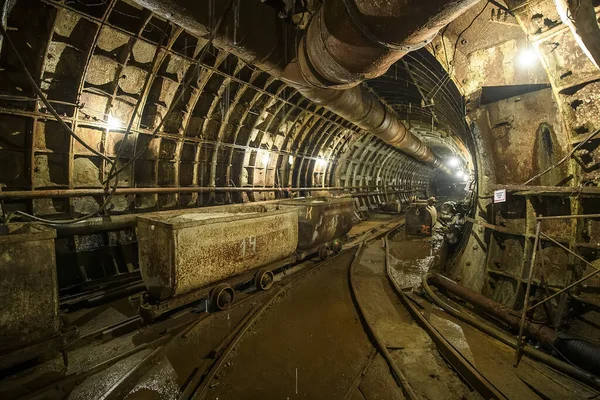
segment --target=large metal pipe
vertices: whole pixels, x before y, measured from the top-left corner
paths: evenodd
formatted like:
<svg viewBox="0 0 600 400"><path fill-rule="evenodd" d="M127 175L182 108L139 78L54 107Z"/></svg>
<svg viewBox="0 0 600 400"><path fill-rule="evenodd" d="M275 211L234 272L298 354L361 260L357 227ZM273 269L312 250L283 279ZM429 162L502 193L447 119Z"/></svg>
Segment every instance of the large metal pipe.
<svg viewBox="0 0 600 400"><path fill-rule="evenodd" d="M524 334L530 338L540 340L543 344L557 351L570 362L595 375L600 375L600 347L576 336L571 336L565 333L558 333L549 326L535 322L529 321L524 326ZM512 310L505 306L490 299L479 293L464 287L449 279L439 274L427 276L426 280L437 286L465 300L477 308L482 309L488 314L508 324L513 331L518 331L521 321L519 316L514 315Z"/></svg>
<svg viewBox="0 0 600 400"><path fill-rule="evenodd" d="M195 36L204 37L210 36L211 30L222 16L221 28L213 41L216 46L277 77L281 76L284 68L294 56L296 35L294 27L279 18L275 10L264 4L259 0L133 0L138 4L150 10L160 16L180 26ZM232 10L232 3L237 8Z"/></svg>
<svg viewBox="0 0 600 400"><path fill-rule="evenodd" d="M510 326L512 330L518 331L520 324L520 317L513 314L512 310L505 306L488 298L481 294L463 286L462 286L440 274L436 274L428 278L431 283L465 300L476 307L482 309L488 314L499 320L504 322ZM525 334L532 338L537 338L546 343L554 344L557 338L555 330L545 325L532 322L528 322L525 326Z"/></svg>
<svg viewBox="0 0 600 400"><path fill-rule="evenodd" d="M352 122L360 128L371 133L416 159L423 162L431 163L437 166L442 166L440 162L425 144L409 130L405 126L396 116L387 109L383 103L370 92L361 86L356 86L345 90L325 89L309 86L303 86L297 85L296 88L306 97L316 103L333 111L347 120Z"/></svg>
<svg viewBox="0 0 600 400"><path fill-rule="evenodd" d="M371 0L367 1L351 0L330 0L325 2L310 22L305 34L298 47L298 63L289 65L299 68L304 80L316 87L330 87L345 88L352 87L365 80L375 78L384 74L389 67L409 52L419 49L429 43L443 27L458 17L480 0Z"/></svg>
<svg viewBox="0 0 600 400"><path fill-rule="evenodd" d="M232 2L204 0L134 0L139 4L172 21L198 36L208 36L211 26L223 15L222 27L215 40L215 45L266 71L299 90L304 96L373 134L418 160L443 168L442 164L425 144L416 136L375 96L357 84L366 79L382 75L392 64L408 52L421 47L433 38L441 28L480 0L456 0L448 2L441 0L378 0L358 2L354 0L327 0L310 22L305 34L299 41L292 26L281 21L275 11L258 0L234 1L234 12L227 12ZM296 56L295 41L299 43Z"/></svg>

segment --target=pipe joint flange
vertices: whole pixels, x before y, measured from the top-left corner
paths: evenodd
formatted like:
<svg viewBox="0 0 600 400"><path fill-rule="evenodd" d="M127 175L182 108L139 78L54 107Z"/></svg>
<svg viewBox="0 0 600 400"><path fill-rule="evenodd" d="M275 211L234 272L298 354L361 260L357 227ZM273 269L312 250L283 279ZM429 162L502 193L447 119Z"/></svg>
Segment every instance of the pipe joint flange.
<svg viewBox="0 0 600 400"><path fill-rule="evenodd" d="M361 77L351 73L338 63L335 60L328 51L326 46L322 39L320 33L323 28L321 12L314 19L315 23L311 24L307 31L302 37L298 45L298 60L300 72L304 80L312 86L324 89L333 89L340 90L352 88L357 85L362 81ZM319 64L324 64L339 80L333 81L324 76L315 65L313 58L317 60ZM308 39L313 43L311 53L309 53ZM313 34L312 29L318 31Z"/></svg>
<svg viewBox="0 0 600 400"><path fill-rule="evenodd" d="M400 149L404 149L405 146L403 144L405 141L409 133L406 129L403 136L399 134L392 139L388 142L391 145Z"/></svg>
<svg viewBox="0 0 600 400"><path fill-rule="evenodd" d="M384 132L388 131L392 125L395 119L395 116L389 114L387 110L384 109L385 115L384 119L383 120L380 125L375 128L371 130L371 133L377 136L381 135Z"/></svg>

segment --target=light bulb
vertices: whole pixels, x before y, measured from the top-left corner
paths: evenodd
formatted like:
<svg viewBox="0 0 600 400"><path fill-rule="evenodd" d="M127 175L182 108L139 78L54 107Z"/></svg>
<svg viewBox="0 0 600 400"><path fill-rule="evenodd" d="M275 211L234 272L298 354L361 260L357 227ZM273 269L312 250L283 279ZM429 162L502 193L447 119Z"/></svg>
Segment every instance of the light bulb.
<svg viewBox="0 0 600 400"><path fill-rule="evenodd" d="M263 165L267 166L268 163L270 158L270 154L268 152L264 152L262 155L262 161Z"/></svg>
<svg viewBox="0 0 600 400"><path fill-rule="evenodd" d="M121 122L119 118L115 117L111 114L110 115L109 113L107 122L109 130L114 130L121 127Z"/></svg>
<svg viewBox="0 0 600 400"><path fill-rule="evenodd" d="M459 159L456 157L452 157L447 160L447 165L452 168L454 168L458 166L459 164Z"/></svg>
<svg viewBox="0 0 600 400"><path fill-rule="evenodd" d="M521 50L518 56L518 64L523 68L529 68L533 66L537 61L538 58L536 50L533 48L529 47Z"/></svg>

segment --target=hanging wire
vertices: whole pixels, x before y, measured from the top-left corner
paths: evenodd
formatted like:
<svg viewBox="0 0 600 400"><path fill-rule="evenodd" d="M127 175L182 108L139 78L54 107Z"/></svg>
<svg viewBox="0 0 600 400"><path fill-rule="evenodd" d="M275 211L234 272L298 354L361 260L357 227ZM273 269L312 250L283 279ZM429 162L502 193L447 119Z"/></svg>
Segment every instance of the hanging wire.
<svg viewBox="0 0 600 400"><path fill-rule="evenodd" d="M458 43L460 39L465 32L470 29L479 16L481 16L483 13L487 8L490 3L486 2L483 8L475 16L467 26L461 31L457 37L453 47L452 58L452 62L451 69L448 74L451 74L454 68L455 61Z"/></svg>
<svg viewBox="0 0 600 400"><path fill-rule="evenodd" d="M117 157L114 162L109 158L95 150L84 142L71 130L57 113L45 97L33 78L27 69L16 48L6 33L4 27L0 23L0 31L12 48L21 64L30 82L42 100L65 129L85 147L89 150L98 155L111 164L111 169L106 180L102 183L108 186L111 179L115 178L114 184L111 191L97 211L71 220L50 220L42 218L20 211L10 212L5 219L5 223L7 223L16 216L50 225L67 225L82 221L93 217L105 210L112 201L112 199L118 187L118 175L141 156L147 149L154 138L157 137L159 132L167 118L181 99L194 78L199 75L200 67L202 61L206 54L206 50L213 42L225 16L231 7L231 3L220 18L207 44L203 49L198 58L193 72L188 80L182 87L179 95L173 102L171 106L154 131L151 138L142 149L135 154L128 162L118 169L116 169L117 160L120 157L125 146L126 136L124 138L117 153ZM130 132L137 112L134 112L127 130L127 135ZM155 57L159 52L158 48Z"/></svg>
<svg viewBox="0 0 600 400"><path fill-rule="evenodd" d="M522 185L527 185L555 168L559 166L569 159L576 151L600 133L600 129L597 129L589 134L584 140L579 143L566 155L559 161L542 172L537 174L526 181Z"/></svg>
<svg viewBox="0 0 600 400"><path fill-rule="evenodd" d="M28 69L19 52L3 25L0 22L0 32L13 51L17 60L21 67L27 79L37 95L64 130L84 147L95 155L105 160L110 163L113 163L110 159L89 145L73 132L73 131L65 122L52 105L34 79Z"/></svg>
<svg viewBox="0 0 600 400"><path fill-rule="evenodd" d="M72 3L77 3L84 6L89 7L94 7L103 6L107 4L108 2L108 0L104 0L100 2L96 3L87 3L81 0L76 0L74 1L69 1L65 2L65 5L74 4Z"/></svg>
<svg viewBox="0 0 600 400"><path fill-rule="evenodd" d="M166 121L168 117L176 107L185 94L188 88L195 79L199 79L199 74L202 67L201 63L208 52L224 19L224 17L228 12L232 5L231 1L229 6L224 13L219 19L214 30L213 30L209 40L203 48L198 57L194 62L195 66L188 80L183 84L179 94L172 102L170 107L162 118L158 125L154 130L149 140L146 144L143 149L139 151L125 164L113 173L108 176L107 180L112 179L114 176L122 171L144 154L149 147L152 140L158 136L162 127Z"/></svg>
<svg viewBox="0 0 600 400"><path fill-rule="evenodd" d="M118 174L115 178L114 184L108 195L103 202L95 212L87 214L75 219L67 220L49 220L32 215L21 211L17 211L9 214L5 218L5 223L9 223L13 217L18 216L31 220L52 225L64 225L71 224L85 220L95 216L105 210L110 205L118 187L119 179ZM127 138L131 131L133 123L138 113L141 102L141 100L137 102L137 103L131 118L127 129L121 142L114 161L113 161L106 157L106 159L111 166L110 173L114 172L119 159L122 154ZM146 91L150 81L150 76L158 59L160 52L160 44L155 53L151 69L146 79L142 93ZM109 183L111 181L107 181L105 190L108 192L110 188ZM164 38L164 33L161 39L161 43Z"/></svg>

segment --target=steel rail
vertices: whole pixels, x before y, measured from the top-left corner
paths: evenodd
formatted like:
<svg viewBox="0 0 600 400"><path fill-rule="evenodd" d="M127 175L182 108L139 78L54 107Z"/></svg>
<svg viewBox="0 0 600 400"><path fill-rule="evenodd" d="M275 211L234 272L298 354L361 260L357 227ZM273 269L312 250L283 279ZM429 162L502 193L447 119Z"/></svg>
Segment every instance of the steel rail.
<svg viewBox="0 0 600 400"><path fill-rule="evenodd" d="M458 310L441 299L432 289L429 282L433 275L427 275L423 277L422 284L426 294L434 303L454 317L462 321L479 330L502 343L516 349L517 342L515 337L495 327L475 316L466 310ZM530 346L523 347L523 353L533 359L541 362L583 383L596 390L600 390L600 378L577 367L562 361L540 350L538 350Z"/></svg>
<svg viewBox="0 0 600 400"><path fill-rule="evenodd" d="M362 252L366 238L363 238L348 270L348 277L352 298L359 315L362 324L368 336L384 359L392 371L393 377L397 384L403 391L406 398L410 400L417 400L418 398L405 375L393 359L381 337L376 332L372 326L368 323L365 310L358 296L357 287L354 277L354 270L356 263Z"/></svg>
<svg viewBox="0 0 600 400"><path fill-rule="evenodd" d="M385 247L385 265L386 275L395 292L416 322L423 328L430 337L443 357L449 362L457 373L473 388L486 399L507 399L507 397L486 378L477 369L470 361L466 358L441 334L417 308L399 286L391 273L391 267L389 247L389 238L397 230L393 230L386 234L384 241Z"/></svg>
<svg viewBox="0 0 600 400"><path fill-rule="evenodd" d="M362 246L365 241L365 236L378 230L387 225L387 224L367 230L363 235L363 239L359 244L355 244L343 250L338 254L310 267L299 276L284 285L264 303L259 308L250 311L243 320L241 325L235 328L234 332L226 346L223 342L216 347L223 347L223 349L216 357L214 361L205 373L200 367L186 380L191 383L199 383L196 388L192 388L186 387L179 399L182 400L198 400L204 398L210 386L212 380L217 374L234 347L237 345L245 333L256 321L273 302L283 294L287 289L306 277L313 272L338 259L353 249L358 246L352 262L353 263ZM388 231L397 227L402 222L397 222L394 226L381 233L373 235L369 240L376 240ZM198 379L198 374L204 375L203 379Z"/></svg>
<svg viewBox="0 0 600 400"><path fill-rule="evenodd" d="M119 397L131 383L136 383L147 371L145 367L153 364L158 357L162 355L172 340L183 337L199 323L218 314L219 313L206 313L197 318L188 317L196 305L190 305L178 312L176 317L172 316L150 325L150 332L144 332L144 336L148 337L159 334L159 337L136 346L106 360L100 362L84 370L78 371L62 377L28 393L19 393L19 397L27 400L53 398L52 393L56 394L61 397L68 393L87 378L103 371L115 364L129 357L147 349L153 350L107 391L102 394L102 398L110 399ZM109 335L116 337L130 333L143 321L138 315L110 324L83 336L66 345L71 350L85 345L94 340ZM350 236L345 248L338 254L320 262L306 260L297 265L313 263L313 265L307 265L300 275L287 282L279 283L274 289L279 287L277 294L303 278L315 270L335 260L361 244L355 240L359 235ZM366 234L383 230L383 232L376 235L372 239L378 238L388 230L393 229L400 223L397 219L392 219L366 231ZM260 292L255 292L233 303L229 310L240 306L255 298ZM119 331L118 335L113 335L113 331Z"/></svg>
<svg viewBox="0 0 600 400"><path fill-rule="evenodd" d="M370 355L364 363L362 368L360 372L359 372L350 386L344 399L345 400L351 400L355 392L359 387L363 379L370 367L374 361L375 357L379 354L377 348L373 348Z"/></svg>

